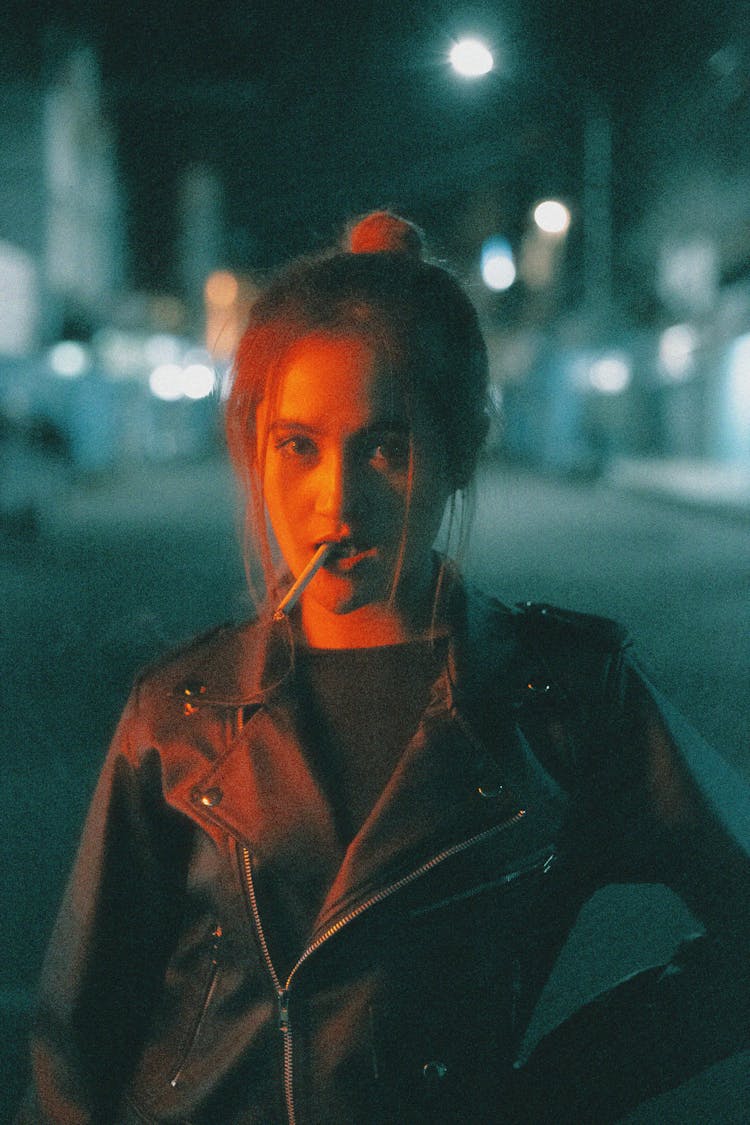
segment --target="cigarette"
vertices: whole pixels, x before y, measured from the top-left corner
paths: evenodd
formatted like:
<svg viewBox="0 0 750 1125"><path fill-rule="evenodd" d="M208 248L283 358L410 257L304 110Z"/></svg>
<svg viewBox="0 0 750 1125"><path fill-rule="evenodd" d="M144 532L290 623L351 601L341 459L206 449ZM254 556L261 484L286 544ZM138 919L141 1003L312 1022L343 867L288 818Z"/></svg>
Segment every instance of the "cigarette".
<svg viewBox="0 0 750 1125"><path fill-rule="evenodd" d="M297 578L274 612L274 620L282 620L294 607L307 586L325 562L334 545L330 541L320 545L312 557Z"/></svg>

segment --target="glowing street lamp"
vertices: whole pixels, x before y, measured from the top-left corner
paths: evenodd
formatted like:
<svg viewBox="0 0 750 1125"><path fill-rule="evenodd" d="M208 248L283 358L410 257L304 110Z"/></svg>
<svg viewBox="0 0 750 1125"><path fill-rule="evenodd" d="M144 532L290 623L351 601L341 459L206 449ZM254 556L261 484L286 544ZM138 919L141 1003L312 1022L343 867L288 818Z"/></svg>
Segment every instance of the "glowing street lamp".
<svg viewBox="0 0 750 1125"><path fill-rule="evenodd" d="M449 54L450 64L456 72L463 77L470 78L481 77L489 73L494 68L494 59L491 51L481 40L474 38L465 38L455 43Z"/></svg>
<svg viewBox="0 0 750 1125"><path fill-rule="evenodd" d="M552 199L548 199L539 203L535 208L533 213L534 221L539 230L545 234L556 236L564 235L570 226L571 216L569 209L560 201Z"/></svg>

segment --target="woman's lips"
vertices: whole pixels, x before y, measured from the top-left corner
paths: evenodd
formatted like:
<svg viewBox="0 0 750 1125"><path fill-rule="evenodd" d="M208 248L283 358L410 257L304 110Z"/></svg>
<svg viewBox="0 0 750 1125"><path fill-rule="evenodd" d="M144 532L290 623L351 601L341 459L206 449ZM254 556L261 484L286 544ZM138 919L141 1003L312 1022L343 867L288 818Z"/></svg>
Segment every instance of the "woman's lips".
<svg viewBox="0 0 750 1125"><path fill-rule="evenodd" d="M362 546L353 541L343 541L334 545L324 564L324 569L339 574L348 574L362 562L370 558L375 558L378 548L370 546Z"/></svg>

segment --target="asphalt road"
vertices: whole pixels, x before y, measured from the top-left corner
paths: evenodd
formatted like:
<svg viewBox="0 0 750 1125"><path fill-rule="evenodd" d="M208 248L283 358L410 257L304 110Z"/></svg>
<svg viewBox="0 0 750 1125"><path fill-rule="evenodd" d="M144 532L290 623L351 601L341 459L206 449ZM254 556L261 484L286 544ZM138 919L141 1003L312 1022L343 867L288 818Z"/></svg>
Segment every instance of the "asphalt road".
<svg viewBox="0 0 750 1125"><path fill-rule="evenodd" d="M243 616L248 606L237 536L234 495L225 467L210 463L136 473L124 480L50 496L38 542L0 541L3 618L0 642L3 765L2 830L0 1006L4 1036L0 1036L0 1121L7 1120L24 1079L22 1042L33 985L75 843L106 744L136 670L165 649L211 624ZM627 622L658 683L718 750L750 778L750 522L633 496L605 485L555 481L488 465L481 474L475 529L465 563L470 574L506 601L540 600L616 617ZM656 887L606 892L586 911L549 987L539 1027L553 1022L577 1001L634 967L664 956L693 925L683 906ZM719 1066L631 1116L632 1125L747 1125L750 1115L750 1055Z"/></svg>

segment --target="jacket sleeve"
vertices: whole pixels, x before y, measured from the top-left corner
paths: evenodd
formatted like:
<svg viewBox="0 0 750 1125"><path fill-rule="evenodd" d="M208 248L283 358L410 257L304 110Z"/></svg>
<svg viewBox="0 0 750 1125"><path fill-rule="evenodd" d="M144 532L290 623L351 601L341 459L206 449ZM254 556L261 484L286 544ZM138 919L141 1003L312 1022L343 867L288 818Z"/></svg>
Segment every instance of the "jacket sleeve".
<svg viewBox="0 0 750 1125"><path fill-rule="evenodd" d="M639 972L589 1003L543 1038L519 1072L520 1099L534 1122L604 1123L617 1120L643 1101L676 1086L709 1065L750 1045L750 793L747 783L701 739L682 716L657 691L626 652L617 661L606 709L609 716L606 744L611 748L591 770L590 838L586 852L594 857L593 886L615 881L663 883L680 895L705 932L681 944L670 963Z"/></svg>
<svg viewBox="0 0 750 1125"><path fill-rule="evenodd" d="M17 1121L23 1125L77 1125L115 1120L115 1106L135 1061L164 968L180 905L186 852L185 825L162 801L160 758L154 749L134 752L133 745L147 745L137 733L137 696L127 705L102 771L84 827L80 846L51 938L40 982L39 997L31 1035L32 1081Z"/></svg>

